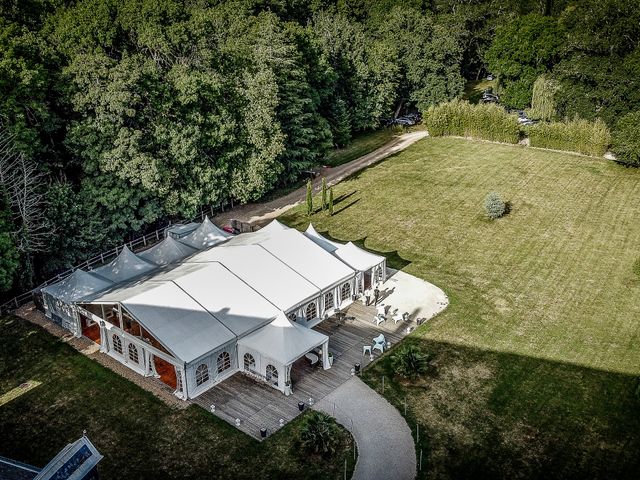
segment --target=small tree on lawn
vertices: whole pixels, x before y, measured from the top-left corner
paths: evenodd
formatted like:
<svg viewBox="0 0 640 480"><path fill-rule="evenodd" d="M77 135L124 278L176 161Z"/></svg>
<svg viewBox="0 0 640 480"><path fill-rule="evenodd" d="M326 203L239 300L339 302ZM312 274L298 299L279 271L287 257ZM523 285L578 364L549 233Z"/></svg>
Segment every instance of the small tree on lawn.
<svg viewBox="0 0 640 480"><path fill-rule="evenodd" d="M330 457L335 453L340 443L340 433L336 423L332 418L325 414L320 412L315 411L308 415L303 424L300 433L300 443L304 450L310 453L320 454L325 457Z"/></svg>
<svg viewBox="0 0 640 480"><path fill-rule="evenodd" d="M307 209L307 216L310 216L313 212L313 208L312 191L313 189L311 180L310 179L307 183L306 203Z"/></svg>
<svg viewBox="0 0 640 480"><path fill-rule="evenodd" d="M332 216L334 212L334 201L333 190L332 186L329 190L328 210L329 215Z"/></svg>
<svg viewBox="0 0 640 480"><path fill-rule="evenodd" d="M634 273L638 280L640 280L640 258L638 258L634 263L632 267L632 269Z"/></svg>
<svg viewBox="0 0 640 480"><path fill-rule="evenodd" d="M322 207L321 207L323 211L327 208L327 185L326 178L323 177L322 180Z"/></svg>
<svg viewBox="0 0 640 480"><path fill-rule="evenodd" d="M486 214L488 218L494 220L501 217L505 214L506 210L506 205L504 201L501 197L497 192L490 192L485 199L485 206Z"/></svg>
<svg viewBox="0 0 640 480"><path fill-rule="evenodd" d="M417 346L415 345L406 345L397 349L391 358L391 362L394 372L398 375L410 379L414 379L428 372L430 357Z"/></svg>

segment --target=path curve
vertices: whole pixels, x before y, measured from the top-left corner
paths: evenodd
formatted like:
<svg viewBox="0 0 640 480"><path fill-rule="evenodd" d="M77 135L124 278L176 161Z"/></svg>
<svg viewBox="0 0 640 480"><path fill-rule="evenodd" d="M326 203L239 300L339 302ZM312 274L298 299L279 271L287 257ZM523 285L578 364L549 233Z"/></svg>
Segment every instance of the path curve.
<svg viewBox="0 0 640 480"><path fill-rule="evenodd" d="M339 166L331 168L327 167L323 169L313 183L315 192L320 190L322 177L326 178L328 185L334 185L350 175L405 149L428 135L426 131L422 130L399 135L395 137L388 143L368 154ZM228 224L231 218L260 225L269 221L302 202L306 195L306 187L303 187L268 202L254 203L236 206L231 210L217 214L214 222L219 225Z"/></svg>
<svg viewBox="0 0 640 480"><path fill-rule="evenodd" d="M357 444L358 458L352 480L413 480L416 475L416 458L414 442L410 428L396 408L357 377L353 377L314 405L314 409L321 411L330 415L351 432Z"/></svg>

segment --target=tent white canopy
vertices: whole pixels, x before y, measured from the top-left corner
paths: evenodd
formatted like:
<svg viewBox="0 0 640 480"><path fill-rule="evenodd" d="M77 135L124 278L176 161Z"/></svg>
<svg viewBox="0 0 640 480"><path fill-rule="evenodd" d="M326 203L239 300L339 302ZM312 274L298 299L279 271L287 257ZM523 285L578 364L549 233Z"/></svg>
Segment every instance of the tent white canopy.
<svg viewBox="0 0 640 480"><path fill-rule="evenodd" d="M235 335L218 320L173 282L165 282L159 283L147 282L134 290L134 295L121 302L128 312L136 318L149 332L178 358L188 363L235 339Z"/></svg>
<svg viewBox="0 0 640 480"><path fill-rule="evenodd" d="M230 246L226 244L219 247L204 251L185 260L190 263L198 263L219 262L268 300L280 310L286 311L320 294L319 289L311 283L304 277L290 268L284 263L259 245Z"/></svg>
<svg viewBox="0 0 640 480"><path fill-rule="evenodd" d="M245 335L270 322L279 314L278 309L220 263L215 262L206 265L202 268L188 273L173 281L179 286L237 336Z"/></svg>
<svg viewBox="0 0 640 480"><path fill-rule="evenodd" d="M290 364L312 349L328 342L329 337L314 330L296 324L290 321L282 311L278 316L269 324L255 332L238 340L238 345L256 351L285 366Z"/></svg>
<svg viewBox="0 0 640 480"><path fill-rule="evenodd" d="M317 232L314 227L310 224L304 234L315 243L354 269L363 272L371 269L381 264L385 261L385 257L371 253L357 246L351 242L344 244L328 240Z"/></svg>
<svg viewBox="0 0 640 480"><path fill-rule="evenodd" d="M105 290L114 285L110 281L92 273L78 269L61 281L43 288L42 292L52 296L66 303L77 301L91 294Z"/></svg>
<svg viewBox="0 0 640 480"><path fill-rule="evenodd" d="M196 252L197 250L187 245L176 240L172 236L167 236L163 241L138 254L138 256L157 265L162 266L177 262Z"/></svg>
<svg viewBox="0 0 640 480"><path fill-rule="evenodd" d="M114 283L121 283L140 275L147 273L157 268L157 266L152 264L141 258L129 250L125 245L123 249L117 257L108 264L97 268L91 272L101 276Z"/></svg>
<svg viewBox="0 0 640 480"><path fill-rule="evenodd" d="M329 253L295 229L286 229L272 235L267 239L260 242L260 245L294 270L302 275L321 290L328 288L342 282L354 276L354 271L343 262L337 259Z"/></svg>
<svg viewBox="0 0 640 480"><path fill-rule="evenodd" d="M199 250L205 249L221 243L227 240L231 235L218 227L209 220L207 215L204 220L196 230L185 236L179 239L180 242Z"/></svg>

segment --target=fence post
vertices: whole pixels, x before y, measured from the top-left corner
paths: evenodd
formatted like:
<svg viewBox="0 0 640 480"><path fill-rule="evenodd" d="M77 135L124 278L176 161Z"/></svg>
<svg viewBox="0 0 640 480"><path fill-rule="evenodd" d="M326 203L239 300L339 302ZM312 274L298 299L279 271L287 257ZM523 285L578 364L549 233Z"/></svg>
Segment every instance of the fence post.
<svg viewBox="0 0 640 480"><path fill-rule="evenodd" d="M141 237L143 238L143 243L145 247L146 245L146 236Z"/></svg>
<svg viewBox="0 0 640 480"><path fill-rule="evenodd" d="M19 306L17 298L18 297L14 297L15 305L16 305L16 309L20 307Z"/></svg>
<svg viewBox="0 0 640 480"><path fill-rule="evenodd" d="M384 383L385 378L386 377L382 376L382 394L384 394L384 385L385 381Z"/></svg>
<svg viewBox="0 0 640 480"><path fill-rule="evenodd" d="M416 424L416 429L417 431L416 436L417 434L416 439L416 443L419 443L419 424Z"/></svg>
<svg viewBox="0 0 640 480"><path fill-rule="evenodd" d="M156 240L159 240L159 234L157 229L155 233L156 235Z"/></svg>
<svg viewBox="0 0 640 480"><path fill-rule="evenodd" d="M423 450L421 448L420 452L419 463L419 471L421 471L422 459Z"/></svg>

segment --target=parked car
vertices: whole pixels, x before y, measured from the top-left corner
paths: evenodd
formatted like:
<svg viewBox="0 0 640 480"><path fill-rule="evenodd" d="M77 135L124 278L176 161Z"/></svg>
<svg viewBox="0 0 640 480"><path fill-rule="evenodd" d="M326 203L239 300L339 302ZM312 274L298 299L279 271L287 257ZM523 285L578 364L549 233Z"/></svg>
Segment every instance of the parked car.
<svg viewBox="0 0 640 480"><path fill-rule="evenodd" d="M488 74L486 78L486 80L491 81L493 81L495 77L491 74Z"/></svg>
<svg viewBox="0 0 640 480"><path fill-rule="evenodd" d="M484 92L481 99L483 103L499 103L499 96L495 94Z"/></svg>

